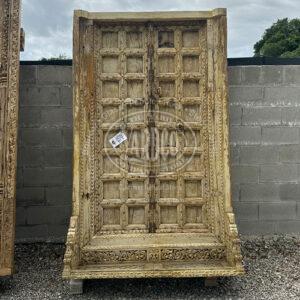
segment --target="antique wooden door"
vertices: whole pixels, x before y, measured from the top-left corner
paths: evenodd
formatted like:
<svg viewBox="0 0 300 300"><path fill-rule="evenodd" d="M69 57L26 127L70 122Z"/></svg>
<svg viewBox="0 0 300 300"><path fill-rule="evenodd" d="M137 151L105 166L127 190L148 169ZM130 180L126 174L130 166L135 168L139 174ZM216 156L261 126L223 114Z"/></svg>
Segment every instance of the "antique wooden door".
<svg viewBox="0 0 300 300"><path fill-rule="evenodd" d="M228 169L226 135L226 101L226 71L224 10L207 13L210 18L194 16L190 13L165 14L132 14L132 19L125 14L116 14L108 21L109 15L78 12L74 21L74 122L74 203L66 251L64 276L70 278L168 276L200 276L231 275L242 273L236 230L229 200L226 208L224 190L218 170L222 171L222 181L227 176ZM228 223L233 223L231 230Z"/></svg>
<svg viewBox="0 0 300 300"><path fill-rule="evenodd" d="M0 276L9 275L13 272L14 231L15 229L15 197L16 175L16 152L17 134L18 112L18 94L20 37L19 16L20 5L19 0L2 0L0 3Z"/></svg>

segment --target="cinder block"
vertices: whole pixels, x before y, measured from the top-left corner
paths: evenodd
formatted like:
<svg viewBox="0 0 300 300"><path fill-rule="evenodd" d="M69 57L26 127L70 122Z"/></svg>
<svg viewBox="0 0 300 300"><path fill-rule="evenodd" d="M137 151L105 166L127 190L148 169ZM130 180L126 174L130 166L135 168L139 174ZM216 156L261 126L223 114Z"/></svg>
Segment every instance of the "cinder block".
<svg viewBox="0 0 300 300"><path fill-rule="evenodd" d="M45 151L45 158L44 162L46 166L53 167L71 167L72 159L72 150L70 149L54 148L50 148Z"/></svg>
<svg viewBox="0 0 300 300"><path fill-rule="evenodd" d="M280 185L275 183L262 183L256 184L246 183L240 185L240 201L243 202L273 202L280 201L279 191Z"/></svg>
<svg viewBox="0 0 300 300"><path fill-rule="evenodd" d="M299 97L300 91L300 87L285 86L282 86L278 87L265 87L265 90L264 105L279 106L289 106L293 107L300 106Z"/></svg>
<svg viewBox="0 0 300 300"><path fill-rule="evenodd" d="M47 225L43 224L44 225L24 226L16 226L16 242L32 242L43 241L47 240L48 236L48 234Z"/></svg>
<svg viewBox="0 0 300 300"><path fill-rule="evenodd" d="M273 107L251 107L247 108L243 108L242 123L244 125L280 125L281 123L281 108Z"/></svg>
<svg viewBox="0 0 300 300"><path fill-rule="evenodd" d="M240 234L250 235L265 234L271 234L275 233L275 230L276 222L264 221L255 221L239 220L241 221L237 221L237 223L238 229Z"/></svg>
<svg viewBox="0 0 300 300"><path fill-rule="evenodd" d="M282 200L286 200L299 201L300 203L300 184L298 183L288 183L284 184L281 184L280 187L280 199Z"/></svg>
<svg viewBox="0 0 300 300"><path fill-rule="evenodd" d="M49 205L71 205L72 203L72 188L70 187L50 187L46 188L46 200Z"/></svg>
<svg viewBox="0 0 300 300"><path fill-rule="evenodd" d="M73 90L72 85L66 85L60 88L60 93L61 105L65 107L69 107L72 108L73 98L72 94Z"/></svg>
<svg viewBox="0 0 300 300"><path fill-rule="evenodd" d="M63 185L66 187L71 187L72 185L72 166L64 168L63 169Z"/></svg>
<svg viewBox="0 0 300 300"><path fill-rule="evenodd" d="M21 130L21 134L22 144L25 146L62 146L63 141L62 137L62 133L61 129L51 128L25 128Z"/></svg>
<svg viewBox="0 0 300 300"><path fill-rule="evenodd" d="M236 202L240 201L240 185L238 184L231 184L231 191L232 197L232 201Z"/></svg>
<svg viewBox="0 0 300 300"><path fill-rule="evenodd" d="M294 127L263 127L262 130L262 143L268 145L293 144L299 144L299 129Z"/></svg>
<svg viewBox="0 0 300 300"><path fill-rule="evenodd" d="M229 112L230 116L230 125L241 125L242 119L242 110L241 106L235 106L231 105L230 108Z"/></svg>
<svg viewBox="0 0 300 300"><path fill-rule="evenodd" d="M259 167L255 166L233 166L232 169L232 182L233 184L246 183L256 183L258 182L259 172Z"/></svg>
<svg viewBox="0 0 300 300"><path fill-rule="evenodd" d="M266 65L262 67L262 73L261 80L262 84L271 85L278 85L282 84L283 80L283 66L279 65Z"/></svg>
<svg viewBox="0 0 300 300"><path fill-rule="evenodd" d="M283 75L284 81L283 79L284 84L288 85L292 84L296 85L300 85L300 66L298 65L290 65L288 66L284 66L284 77Z"/></svg>
<svg viewBox="0 0 300 300"><path fill-rule="evenodd" d="M63 184L63 176L64 168L50 168L48 167L43 169L37 168L28 168L24 169L24 186L27 187L33 187L37 186L41 187L46 186L62 186Z"/></svg>
<svg viewBox="0 0 300 300"><path fill-rule="evenodd" d="M279 150L280 156L280 160L281 162L296 163L300 163L300 146L298 145L283 145L285 146L280 146Z"/></svg>
<svg viewBox="0 0 300 300"><path fill-rule="evenodd" d="M260 182L296 182L298 179L298 170L296 165L290 164L278 164L276 165L261 165L260 168Z"/></svg>
<svg viewBox="0 0 300 300"><path fill-rule="evenodd" d="M240 66L229 66L228 69L228 81L229 85L240 85L241 83L241 71L242 67Z"/></svg>
<svg viewBox="0 0 300 300"><path fill-rule="evenodd" d="M66 148L73 148L73 128L64 128L63 131L63 147Z"/></svg>
<svg viewBox="0 0 300 300"><path fill-rule="evenodd" d="M50 242L61 243L65 243L66 241L67 233L68 229L68 225L48 225L48 240L50 240Z"/></svg>
<svg viewBox="0 0 300 300"><path fill-rule="evenodd" d="M296 126L300 125L300 107L295 107L291 108L283 108L282 111L282 124L284 125L293 126L297 125Z"/></svg>
<svg viewBox="0 0 300 300"><path fill-rule="evenodd" d="M20 91L20 106L59 106L60 104L59 92L59 88L58 87L48 86L40 86L34 85L36 86L21 86Z"/></svg>
<svg viewBox="0 0 300 300"><path fill-rule="evenodd" d="M71 84L72 82L72 67L70 66L57 66L41 65L39 66L38 67L38 83L43 84L55 84L53 85Z"/></svg>
<svg viewBox="0 0 300 300"><path fill-rule="evenodd" d="M234 145L257 145L261 143L261 127L255 126L251 127L243 126L231 126L230 129L230 142Z"/></svg>
<svg viewBox="0 0 300 300"><path fill-rule="evenodd" d="M19 124L20 128L26 128L35 127L39 127L41 123L41 112L40 108L34 107L21 107L19 111Z"/></svg>
<svg viewBox="0 0 300 300"><path fill-rule="evenodd" d="M75 295L82 294L83 292L83 280L77 279L72 279L69 281L70 289L70 293L71 295Z"/></svg>
<svg viewBox="0 0 300 300"><path fill-rule="evenodd" d="M44 156L43 151L41 148L25 147L21 147L19 148L18 165L21 167L26 167L30 166L37 167L42 167L44 164Z"/></svg>
<svg viewBox="0 0 300 300"><path fill-rule="evenodd" d="M17 200L16 202L17 206L21 206L40 205L45 203L45 201L44 188L40 187L23 187L17 189Z"/></svg>
<svg viewBox="0 0 300 300"><path fill-rule="evenodd" d="M43 127L71 127L72 125L72 109L68 108L64 108L58 107L57 108L45 109L41 110L41 122Z"/></svg>
<svg viewBox="0 0 300 300"><path fill-rule="evenodd" d="M67 205L63 206L45 206L47 210L47 217L46 219L48 224L55 225L68 225L70 220L71 212L71 207L70 205Z"/></svg>
<svg viewBox="0 0 300 300"><path fill-rule="evenodd" d="M283 220L283 221L292 220L296 218L296 203L294 202L281 202L277 203L260 203L259 206L259 219L262 220L276 221Z"/></svg>
<svg viewBox="0 0 300 300"><path fill-rule="evenodd" d="M26 223L26 208L24 207L17 207L16 210L16 224L17 226L21 225L25 225Z"/></svg>
<svg viewBox="0 0 300 300"><path fill-rule="evenodd" d="M231 165L238 165L239 163L239 156L240 150L239 146L231 146L230 149L230 161Z"/></svg>
<svg viewBox="0 0 300 300"><path fill-rule="evenodd" d="M246 85L259 85L261 82L262 67L260 66L243 66L242 69L242 83Z"/></svg>
<svg viewBox="0 0 300 300"><path fill-rule="evenodd" d="M262 103L263 97L263 88L254 86L253 87L249 86L233 86L229 87L229 103L232 104L246 105L250 104L254 104L258 105Z"/></svg>
<svg viewBox="0 0 300 300"><path fill-rule="evenodd" d="M236 216L237 220L258 220L258 204L256 203L249 203L233 202L234 211Z"/></svg>
<svg viewBox="0 0 300 300"><path fill-rule="evenodd" d="M300 220L294 220L290 221L281 221L276 224L276 233L283 234L290 234L294 233L299 234L300 224Z"/></svg>
<svg viewBox="0 0 300 300"><path fill-rule="evenodd" d="M24 65L20 66L20 83L23 84L35 84L37 79L37 66L35 65Z"/></svg>
<svg viewBox="0 0 300 300"><path fill-rule="evenodd" d="M243 164L263 164L274 163L279 162L279 152L278 147L274 146L257 146L253 145L255 146L241 146L240 149L240 163Z"/></svg>

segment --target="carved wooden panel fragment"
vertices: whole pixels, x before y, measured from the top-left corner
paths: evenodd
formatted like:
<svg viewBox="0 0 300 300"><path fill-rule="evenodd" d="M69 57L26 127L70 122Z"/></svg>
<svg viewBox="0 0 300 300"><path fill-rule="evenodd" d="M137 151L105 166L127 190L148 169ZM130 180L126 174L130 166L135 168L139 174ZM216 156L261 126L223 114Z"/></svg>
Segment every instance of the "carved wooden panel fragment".
<svg viewBox="0 0 300 300"><path fill-rule="evenodd" d="M13 270L14 231L15 229L15 204L16 182L16 152L17 134L18 112L18 97L19 75L20 28L19 27L19 22L20 0L4 0L0 2L0 275L10 275Z"/></svg>
<svg viewBox="0 0 300 300"><path fill-rule="evenodd" d="M229 276L243 273L238 236L231 204L228 152L227 78L226 61L226 9L218 9L208 12L136 13L90 13L76 10L74 21L74 158L73 211L68 234L63 277L68 278L158 277L203 276Z"/></svg>

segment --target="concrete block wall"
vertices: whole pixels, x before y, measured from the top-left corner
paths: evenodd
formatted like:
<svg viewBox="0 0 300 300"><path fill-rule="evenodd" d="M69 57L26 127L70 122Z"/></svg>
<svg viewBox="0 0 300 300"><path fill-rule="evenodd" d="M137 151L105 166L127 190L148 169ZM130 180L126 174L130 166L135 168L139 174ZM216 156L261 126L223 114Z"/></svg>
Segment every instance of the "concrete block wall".
<svg viewBox="0 0 300 300"><path fill-rule="evenodd" d="M250 234L264 234L300 232L300 66L277 66L243 66L229 67L230 119L231 124L230 129L233 203L241 233Z"/></svg>
<svg viewBox="0 0 300 300"><path fill-rule="evenodd" d="M72 81L72 66L42 66L31 65L20 67L20 97L19 120L18 155L17 194L16 240L41 240L62 241L65 237L71 212L72 186Z"/></svg>
<svg viewBox="0 0 300 300"><path fill-rule="evenodd" d="M230 116L230 129L233 203L240 232L246 234L292 233L300 231L300 66L235 66L229 68ZM70 66L44 66L31 65L21 66L20 79L20 98L17 194L17 241L63 241L66 235L71 210L72 174L72 92L71 87L72 75Z"/></svg>

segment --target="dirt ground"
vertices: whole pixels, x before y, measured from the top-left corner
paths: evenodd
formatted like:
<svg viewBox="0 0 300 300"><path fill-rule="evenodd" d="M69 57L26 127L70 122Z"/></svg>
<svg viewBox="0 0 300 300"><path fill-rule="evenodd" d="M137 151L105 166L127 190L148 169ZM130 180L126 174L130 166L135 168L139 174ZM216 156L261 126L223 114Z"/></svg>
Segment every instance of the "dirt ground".
<svg viewBox="0 0 300 300"><path fill-rule="evenodd" d="M247 275L233 278L219 278L219 287L204 287L203 279L199 278L185 279L159 279L93 280L86 281L84 285L84 295L70 296L68 283L61 279L64 246L60 244L17 244L16 249L16 274L9 278L0 278L0 299L20 299L24 300L47 299L200 299L296 299L300 299L300 236L290 236L248 237L242 237L242 248Z"/></svg>

